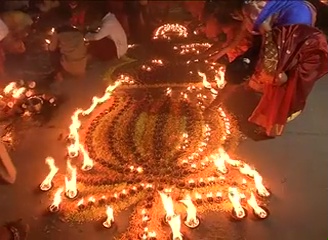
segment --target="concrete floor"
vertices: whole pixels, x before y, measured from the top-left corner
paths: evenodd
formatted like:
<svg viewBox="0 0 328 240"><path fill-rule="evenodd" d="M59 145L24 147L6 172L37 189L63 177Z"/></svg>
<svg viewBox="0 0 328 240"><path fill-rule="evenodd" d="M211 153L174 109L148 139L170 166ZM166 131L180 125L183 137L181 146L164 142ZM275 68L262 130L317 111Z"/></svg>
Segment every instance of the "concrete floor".
<svg viewBox="0 0 328 240"><path fill-rule="evenodd" d="M328 237L327 221L327 170L328 150L327 146L328 134L328 94L328 76L316 84L305 112L297 119L289 124L284 135L277 139L262 141L247 140L241 144L238 150L239 156L258 168L274 195L269 206L271 213L270 218L262 222L256 222L249 220L239 223L232 223L228 221L226 216L220 213L204 215L202 223L192 239L203 240L292 240L324 239ZM76 107L88 106L91 96L101 94L106 84L100 80L106 66L99 64L91 68L86 79L80 82L72 81L65 82L62 87L63 92L69 95L69 99L58 109L50 122L41 127L28 129L21 134L20 143L15 151L11 154L17 168L18 174L17 182L12 186L0 185L0 222L22 217L31 227L30 240L55 240L64 239L95 240L110 239L117 234L112 231L98 231L95 223L86 224L77 226L61 222L59 219L44 214L49 202L48 196L36 193L37 187L43 179L45 172L44 158L49 155L55 157L60 165L64 165L64 145L56 139L62 133L66 133L70 115ZM124 231L127 226L129 214L122 214L116 219L119 223L118 232Z"/></svg>

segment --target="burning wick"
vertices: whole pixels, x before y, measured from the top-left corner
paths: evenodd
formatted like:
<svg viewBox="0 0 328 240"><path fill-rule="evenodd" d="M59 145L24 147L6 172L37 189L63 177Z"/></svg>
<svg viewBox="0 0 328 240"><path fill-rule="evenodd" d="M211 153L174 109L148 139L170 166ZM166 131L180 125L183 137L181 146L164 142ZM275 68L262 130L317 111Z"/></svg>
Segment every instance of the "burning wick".
<svg viewBox="0 0 328 240"><path fill-rule="evenodd" d="M40 185L40 189L43 191L47 191L51 189L52 187L52 181L54 177L57 173L59 169L55 166L55 162L53 158L51 157L47 157L45 162L49 167L50 171L46 178L44 180Z"/></svg>
<svg viewBox="0 0 328 240"><path fill-rule="evenodd" d="M107 206L106 211L107 218L105 222L104 221L102 225L106 228L110 228L114 222L114 220L113 209L109 206Z"/></svg>
<svg viewBox="0 0 328 240"><path fill-rule="evenodd" d="M53 213L57 212L59 211L59 207L62 200L61 198L61 194L62 194L64 190L63 188L59 188L56 192L54 196L53 202L52 203L49 207L49 211Z"/></svg>
<svg viewBox="0 0 328 240"><path fill-rule="evenodd" d="M268 216L268 212L261 207L259 206L253 193L252 192L250 197L247 201L247 202L252 208L254 213L258 218L263 219L267 218Z"/></svg>
<svg viewBox="0 0 328 240"><path fill-rule="evenodd" d="M233 206L233 213L235 214L236 218L241 219L245 217L246 217L246 213L240 202L241 200L240 195L237 189L238 188L232 187L229 188L229 194L228 192L229 199Z"/></svg>
<svg viewBox="0 0 328 240"><path fill-rule="evenodd" d="M185 222L184 220L184 224L188 227L193 229L199 226L200 222L199 218L197 216L197 210L191 199L190 195L187 195L184 200L179 201L182 202L187 208L187 216Z"/></svg>

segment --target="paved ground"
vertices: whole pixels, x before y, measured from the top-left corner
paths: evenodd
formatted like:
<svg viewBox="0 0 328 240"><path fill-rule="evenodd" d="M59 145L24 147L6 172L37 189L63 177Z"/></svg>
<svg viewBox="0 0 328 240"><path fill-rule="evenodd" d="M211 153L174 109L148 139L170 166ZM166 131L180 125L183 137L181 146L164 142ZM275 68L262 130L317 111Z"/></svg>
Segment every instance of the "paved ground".
<svg viewBox="0 0 328 240"><path fill-rule="evenodd" d="M324 239L328 237L327 222L327 166L328 152L327 148L328 132L328 103L327 99L328 89L327 77L318 83L312 94L306 110L301 116L289 125L284 136L273 140L257 141L248 140L243 143L238 150L240 156L259 169L274 194L270 206L271 216L267 221L259 222L248 220L238 224L229 222L224 214L210 214L203 217L202 224L195 234L195 240L240 240L244 239L253 240L295 240ZM40 128L32 128L23 134L16 151L12 152L12 157L17 167L18 175L17 181L13 186L0 185L0 221L11 220L22 216L31 226L31 240L54 240L65 239L94 240L111 239L115 232L109 231L99 231L96 223L88 224L81 226L70 226L44 213L50 199L45 195L38 194L37 189L45 174L44 158L48 155L54 156L58 161L63 160L60 164L64 166L64 146L57 139L60 134L66 132L71 112L78 106L88 106L91 96L102 93L106 83L99 80L106 66L96 65L90 70L87 78L81 82L71 81L64 82L63 91L70 94L70 98L57 110L56 114L50 122ZM128 214L122 214L117 220L119 224L118 231L124 231L128 223ZM231 100L236 107L241 109L245 108L239 100L235 98ZM214 233L217 237L209 237L206 233ZM242 103L250 105L246 100Z"/></svg>

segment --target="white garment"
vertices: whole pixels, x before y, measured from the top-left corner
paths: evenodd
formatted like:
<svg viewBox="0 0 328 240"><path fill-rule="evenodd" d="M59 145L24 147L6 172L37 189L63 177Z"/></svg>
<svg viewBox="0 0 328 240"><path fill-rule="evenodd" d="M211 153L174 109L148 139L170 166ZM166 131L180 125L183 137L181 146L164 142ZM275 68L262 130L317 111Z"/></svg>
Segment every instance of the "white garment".
<svg viewBox="0 0 328 240"><path fill-rule="evenodd" d="M88 41L95 41L100 40L106 37L110 38L115 44L117 50L117 54L118 58L120 58L127 52L128 48L127 37L125 32L122 26L117 19L114 14L110 13L108 13L102 20L102 25L97 33L90 33L86 34L85 39Z"/></svg>
<svg viewBox="0 0 328 240"><path fill-rule="evenodd" d="M8 28L4 22L0 19L0 41L1 41L7 36L9 32Z"/></svg>

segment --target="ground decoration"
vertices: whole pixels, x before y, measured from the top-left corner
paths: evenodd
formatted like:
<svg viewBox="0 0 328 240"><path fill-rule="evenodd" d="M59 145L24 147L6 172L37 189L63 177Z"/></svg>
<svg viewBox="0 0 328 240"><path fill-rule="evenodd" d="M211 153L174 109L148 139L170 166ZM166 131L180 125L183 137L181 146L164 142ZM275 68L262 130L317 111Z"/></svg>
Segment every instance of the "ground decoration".
<svg viewBox="0 0 328 240"><path fill-rule="evenodd" d="M170 62L169 58L163 59L158 58L126 64L110 76L116 80L109 86L102 97L93 97L91 106L87 110L77 109L72 116L68 139L67 175L63 176L57 175L58 170L52 157L45 159L50 168L50 173L40 186L41 190L50 192L53 201L48 211L60 214L65 220L81 222L90 221L101 221L106 229L115 226L115 215L129 207L133 208L129 229L120 239L167 239L167 235L172 239L193 239L185 228L194 229L201 223L198 216L207 211L222 211L235 220L243 220L249 213L260 219L265 219L269 213L266 206L270 193L263 184L261 175L242 160L234 160L229 155L237 144L240 136L232 117L220 106L209 116L203 112L224 84L223 79L224 69L219 66L207 63L192 63L181 57L179 64ZM180 25L168 24L155 31L154 39L168 41L177 37L188 38L187 29ZM172 42L170 47L175 55L185 56L189 53L198 53L210 46L206 43L177 44Z"/></svg>

